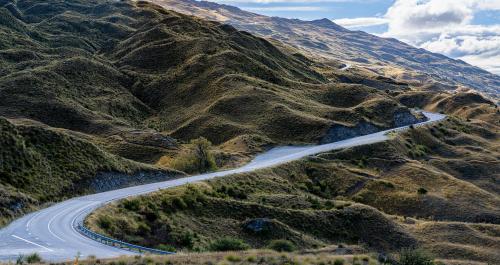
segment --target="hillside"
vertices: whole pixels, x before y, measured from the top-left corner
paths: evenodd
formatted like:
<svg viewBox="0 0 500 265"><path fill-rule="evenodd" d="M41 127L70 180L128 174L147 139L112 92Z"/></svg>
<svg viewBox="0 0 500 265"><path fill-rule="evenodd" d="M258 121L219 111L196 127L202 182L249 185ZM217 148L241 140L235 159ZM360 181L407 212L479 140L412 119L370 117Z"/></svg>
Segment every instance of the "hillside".
<svg viewBox="0 0 500 265"><path fill-rule="evenodd" d="M306 55L318 57L322 60L339 60L344 63L352 64L356 67L367 69L372 72L419 86L425 86L431 83L439 83L434 86L442 90L466 89L471 88L484 93L498 100L500 84L500 77L466 63L460 60L454 60L442 55L413 47L394 39L381 38L361 31L351 31L341 27L327 19L312 21L305 21L275 17L269 17L244 11L235 7L203 1L187 0L152 0L150 1L169 9L207 19L231 24L237 28L268 38L277 40L297 48Z"/></svg>
<svg viewBox="0 0 500 265"><path fill-rule="evenodd" d="M147 165L135 163L107 153L88 141L74 137L64 132L52 128L33 126L15 125L0 117L0 226L4 225L13 218L43 206L72 196L98 192L122 187L136 183L143 183L156 180L168 179L181 173L169 171L158 171L153 167ZM111 176L114 178L114 183L106 183L106 179ZM151 175L149 179L144 179L143 172Z"/></svg>
<svg viewBox="0 0 500 265"><path fill-rule="evenodd" d="M500 171L498 122L493 123L461 113L437 124L407 131L386 142L326 153L284 165L251 173L236 175L121 201L100 209L87 219L87 224L96 231L133 243L159 248L185 250L210 250L213 242L225 237L242 240L253 248L266 248L272 240L286 239L302 250L306 249L331 248L324 253L336 254L338 245L360 245L365 252L393 254L402 248L415 247L424 248L446 263L461 262L465 264L494 262L500 258L497 252L500 242L498 235L500 220L498 175ZM457 98L468 98L470 107L474 104L489 114L482 117L499 119L497 108L472 95L440 95L430 96L445 102L458 102ZM433 108L433 101L429 101L418 107ZM455 113L453 108L437 108L441 111ZM410 94L405 100L416 97Z"/></svg>
<svg viewBox="0 0 500 265"><path fill-rule="evenodd" d="M2 1L0 28L1 40L0 116L35 120L53 127L62 128L92 136L90 139L112 153L142 162L154 163L161 157L175 154L179 147L174 138L184 142L203 136L216 144L250 142L257 144L249 153L267 145L320 142L332 126L352 126L367 122L379 129L417 120L411 112L386 92L409 90L407 85L379 79L374 76L345 73L326 64L316 63L291 49L278 48L266 40L215 22L210 22L168 11L147 2L107 1L56 1L43 3L25 0L21 1Z"/></svg>
<svg viewBox="0 0 500 265"><path fill-rule="evenodd" d="M162 179L163 173L127 177L123 175L104 175L99 185L91 184L100 174L113 171L131 173L139 169L159 169L153 165L181 154L190 140L205 137L212 141L217 151L216 161L219 167L237 166L268 146L297 143L313 143L332 140L331 130L337 128L356 134L366 133L355 126L367 123L373 131L413 122L420 119L391 94L407 91L409 86L367 75L359 75L341 71L327 64L316 63L286 45L276 43L280 48L266 40L228 26L176 13L147 2L118 1L60 1L2 0L0 4L0 117L11 120L1 125L22 146L47 134L47 138L28 146L26 152L16 149L4 154L9 163L2 164L3 205L8 205L1 214L10 218L45 203L70 197L66 194L80 194ZM37 131L31 135L22 135L27 131Z"/></svg>

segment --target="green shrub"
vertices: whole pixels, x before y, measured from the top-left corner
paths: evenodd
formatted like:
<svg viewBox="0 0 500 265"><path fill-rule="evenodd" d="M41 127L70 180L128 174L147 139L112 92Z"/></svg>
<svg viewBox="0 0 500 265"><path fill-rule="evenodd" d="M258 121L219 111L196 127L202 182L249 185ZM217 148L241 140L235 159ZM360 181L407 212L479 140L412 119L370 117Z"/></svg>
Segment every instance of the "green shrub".
<svg viewBox="0 0 500 265"><path fill-rule="evenodd" d="M139 210L140 204L139 200L135 199L126 199L128 200L124 200L122 204L124 208L130 211L137 211Z"/></svg>
<svg viewBox="0 0 500 265"><path fill-rule="evenodd" d="M42 259L41 258L38 253L33 253L25 257L26 262L31 264L32 263L40 263Z"/></svg>
<svg viewBox="0 0 500 265"><path fill-rule="evenodd" d="M340 258L336 259L335 258L333 265L343 265L345 264L345 260Z"/></svg>
<svg viewBox="0 0 500 265"><path fill-rule="evenodd" d="M291 242L287 240L274 240L269 243L268 248L279 252L291 252L295 250L296 249L295 245Z"/></svg>
<svg viewBox="0 0 500 265"><path fill-rule="evenodd" d="M243 241L239 239L230 238L226 237L227 238L222 238L215 241L211 243L210 248L213 251L232 251L245 250L249 248L249 245L247 244Z"/></svg>
<svg viewBox="0 0 500 265"><path fill-rule="evenodd" d="M391 182L385 181L381 181L381 184L387 188L392 189L396 188L395 187L393 183Z"/></svg>
<svg viewBox="0 0 500 265"><path fill-rule="evenodd" d="M98 226L99 224L99 227L105 230L109 230L112 225L112 221L110 217L101 215L101 217L100 215L97 221Z"/></svg>
<svg viewBox="0 0 500 265"><path fill-rule="evenodd" d="M233 255L229 255L225 257L226 260L230 262L240 262L242 259L240 257Z"/></svg>
<svg viewBox="0 0 500 265"><path fill-rule="evenodd" d="M211 150L212 146L211 142L202 137L190 141L189 151L185 152L174 159L169 165L169 166L187 173L200 173L217 170L217 166L215 160L215 158Z"/></svg>
<svg viewBox="0 0 500 265"><path fill-rule="evenodd" d="M177 233L173 233L172 236L173 240L179 245L180 245L189 249L191 249L194 247L197 235L191 231L183 231L185 232Z"/></svg>
<svg viewBox="0 0 500 265"><path fill-rule="evenodd" d="M188 208L187 207L187 205L182 198L175 197L172 201L172 203L175 208L180 210Z"/></svg>
<svg viewBox="0 0 500 265"><path fill-rule="evenodd" d="M418 249L404 249L400 251L399 256L399 260L398 265L435 265L433 258L426 252L422 250Z"/></svg>
<svg viewBox="0 0 500 265"><path fill-rule="evenodd" d="M175 252L177 251L176 248L170 245L162 244L161 244L156 247L156 248L160 250L171 252Z"/></svg>
<svg viewBox="0 0 500 265"><path fill-rule="evenodd" d="M24 255L20 254L17 258L16 260L16 264L19 265L23 265L24 263Z"/></svg>

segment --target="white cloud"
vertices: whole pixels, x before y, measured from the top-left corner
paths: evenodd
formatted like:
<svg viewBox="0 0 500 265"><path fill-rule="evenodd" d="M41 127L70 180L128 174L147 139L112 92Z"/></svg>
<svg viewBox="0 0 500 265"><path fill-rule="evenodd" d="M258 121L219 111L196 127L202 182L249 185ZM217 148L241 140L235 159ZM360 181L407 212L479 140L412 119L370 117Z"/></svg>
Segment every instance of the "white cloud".
<svg viewBox="0 0 500 265"><path fill-rule="evenodd" d="M342 26L350 28L359 28L372 26L383 25L389 23L388 19L379 17L361 17L359 18L350 18L340 19L334 20L334 22Z"/></svg>
<svg viewBox="0 0 500 265"><path fill-rule="evenodd" d="M397 38L416 46L424 48L433 52L441 53L481 67L500 75L500 23L492 25L473 25L472 21L477 12L485 10L494 11L500 11L500 0L397 0L382 17L335 20L340 24L349 28L356 28L376 25L387 24L388 30L381 36Z"/></svg>
<svg viewBox="0 0 500 265"><path fill-rule="evenodd" d="M500 11L500 0L395 0L385 14L370 17L348 18L333 20L338 24L351 29L361 29L374 26L387 25L387 32L378 35L385 37L393 37L418 47L424 48L433 52L441 53L451 57L461 59L467 62L481 67L500 75L500 21L494 25L473 25L474 18L481 11ZM243 9L256 12L285 11L300 12L298 11L317 12L325 11L320 3L351 2L363 3L381 0L215 0L220 3L230 3L249 4Z"/></svg>

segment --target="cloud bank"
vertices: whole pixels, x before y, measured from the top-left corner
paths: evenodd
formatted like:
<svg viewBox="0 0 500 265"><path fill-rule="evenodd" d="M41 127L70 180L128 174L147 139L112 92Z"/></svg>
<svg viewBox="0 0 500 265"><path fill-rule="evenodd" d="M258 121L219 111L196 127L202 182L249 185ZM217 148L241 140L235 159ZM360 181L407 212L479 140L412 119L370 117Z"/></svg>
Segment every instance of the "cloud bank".
<svg viewBox="0 0 500 265"><path fill-rule="evenodd" d="M394 4L387 10L386 14L380 17L375 17L334 20L339 24L348 28L357 29L377 25L387 24L387 31L381 35L385 37L393 37L425 49L460 59L483 68L493 73L500 74L500 17L497 22L489 25L477 25L473 23L475 16L482 15L486 12L500 12L500 0L396 0ZM498 14L492 14L498 18Z"/></svg>

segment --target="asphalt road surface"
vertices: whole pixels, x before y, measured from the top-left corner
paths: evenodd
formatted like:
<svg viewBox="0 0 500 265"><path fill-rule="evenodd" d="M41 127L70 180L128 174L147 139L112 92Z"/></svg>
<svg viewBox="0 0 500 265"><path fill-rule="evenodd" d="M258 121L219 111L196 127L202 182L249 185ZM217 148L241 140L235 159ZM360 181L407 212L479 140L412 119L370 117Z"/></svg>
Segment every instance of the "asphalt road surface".
<svg viewBox="0 0 500 265"><path fill-rule="evenodd" d="M258 156L251 162L243 167L231 170L205 174L162 182L121 189L97 194L74 198L54 205L50 207L27 215L18 219L0 231L0 261L14 260L21 254L39 253L45 261L65 261L74 259L78 253L83 257L94 255L98 258L107 258L134 254L134 253L102 244L83 236L74 229L75 223L79 222L91 211L111 201L127 197L140 195L163 189L238 173L248 172L274 166L331 150L339 149L379 142L387 140L386 133L393 130L389 130L324 145L293 147L281 147L272 149ZM423 112L430 120L416 125L421 125L443 119L445 115ZM403 129L407 127L396 128Z"/></svg>
<svg viewBox="0 0 500 265"><path fill-rule="evenodd" d="M352 65L350 64L344 64L346 65L339 69L342 71L345 71L352 67Z"/></svg>

